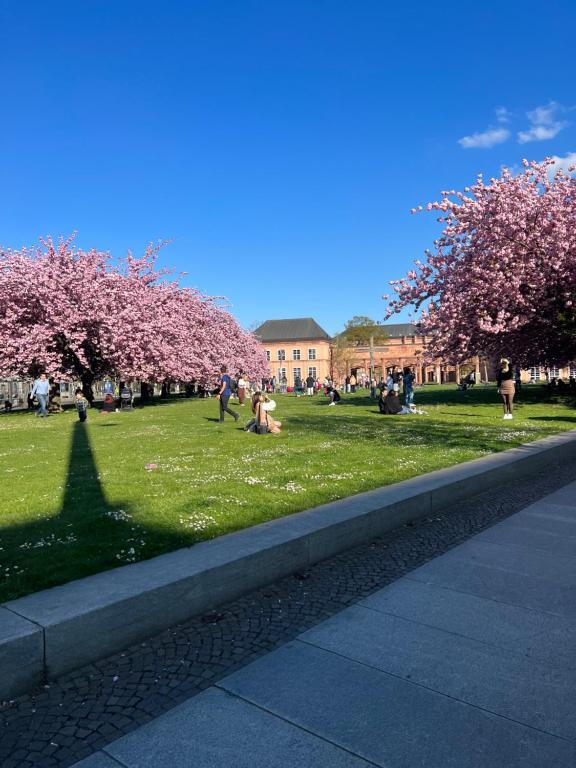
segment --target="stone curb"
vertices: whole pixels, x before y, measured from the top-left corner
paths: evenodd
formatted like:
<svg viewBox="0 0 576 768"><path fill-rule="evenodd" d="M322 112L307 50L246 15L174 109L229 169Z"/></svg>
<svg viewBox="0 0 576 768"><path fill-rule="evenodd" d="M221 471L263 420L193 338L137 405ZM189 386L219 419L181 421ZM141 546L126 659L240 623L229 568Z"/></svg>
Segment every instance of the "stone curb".
<svg viewBox="0 0 576 768"><path fill-rule="evenodd" d="M51 678L119 651L143 639L273 581L353 547L369 541L405 523L424 518L449 505L541 469L550 464L576 456L576 429L544 439L331 503L134 564L107 571L8 602L0 606L0 699L11 698L37 685L43 678Z"/></svg>

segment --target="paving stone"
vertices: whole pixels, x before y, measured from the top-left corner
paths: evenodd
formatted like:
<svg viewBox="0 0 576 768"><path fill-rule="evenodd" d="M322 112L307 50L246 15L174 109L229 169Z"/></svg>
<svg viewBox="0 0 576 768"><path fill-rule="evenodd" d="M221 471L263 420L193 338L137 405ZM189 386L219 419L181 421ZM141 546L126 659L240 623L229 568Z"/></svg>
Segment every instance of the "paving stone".
<svg viewBox="0 0 576 768"><path fill-rule="evenodd" d="M568 768L576 756L574 744L468 705L336 654L296 641L262 658L219 683L220 687L370 761L387 768L486 768L491 765L512 768Z"/></svg>
<svg viewBox="0 0 576 768"><path fill-rule="evenodd" d="M98 752L83 760L74 764L74 768L119 768L123 765L113 758L103 752Z"/></svg>
<svg viewBox="0 0 576 768"><path fill-rule="evenodd" d="M106 751L127 768L155 768L159 765L168 765L172 768L220 768L226 766L237 768L312 768L368 768L369 764L363 760L278 718L222 691L211 689L176 708L136 732L110 744Z"/></svg>
<svg viewBox="0 0 576 768"><path fill-rule="evenodd" d="M489 567L509 573L517 574L545 579L555 584L572 587L576 586L576 565L573 557L546 551L532 551L529 555L517 547L483 540L479 537L475 537L455 548L440 559L446 562L465 560L470 563Z"/></svg>
<svg viewBox="0 0 576 768"><path fill-rule="evenodd" d="M511 479L506 486L453 506L415 524L399 528L371 542L341 554L218 608L221 618L214 623L199 616L110 657L73 672L25 696L0 705L0 765L5 768L11 759L15 768L66 768L109 742L160 715L251 661L297 637L300 633L402 577L433 558L468 539L472 535L526 507L576 478L576 461L568 460L535 472L530 481ZM92 731L99 739L89 746L77 736L68 748L49 754L50 742L60 744L60 731L72 725ZM41 754L31 754L28 743L36 737L45 743ZM134 703L123 698L121 705L111 705L108 699L128 693L139 698ZM157 678L163 683L178 682L176 687L158 691ZM518 577L519 596L526 585L526 577ZM99 727L108 724L114 728L103 735ZM116 727L120 716L124 718L121 730ZM235 646L242 647L242 653L233 653ZM565 604L574 597L566 592ZM17 749L20 757L13 761Z"/></svg>
<svg viewBox="0 0 576 768"><path fill-rule="evenodd" d="M565 534L547 532L540 528L531 526L529 521L525 518L507 527L496 526L478 535L475 540L486 542L491 542L509 546L540 550L554 556L558 555L576 558L576 536L569 536ZM576 534L576 525L573 530Z"/></svg>
<svg viewBox="0 0 576 768"><path fill-rule="evenodd" d="M476 640L385 613L370 610L362 606L353 606L301 636L301 640L415 683L523 724L565 739L573 738L576 728L576 672L544 664L511 651L498 648Z"/></svg>
<svg viewBox="0 0 576 768"><path fill-rule="evenodd" d="M459 557L457 572L453 566L453 560L440 560L431 562L411 573L409 578L429 584L476 595L500 602L507 603L570 618L576 620L576 604L574 586L557 584L552 580L526 574L513 572L495 568L491 565L481 564Z"/></svg>
<svg viewBox="0 0 576 768"><path fill-rule="evenodd" d="M561 668L576 670L576 619L571 620L538 611L494 601L473 595L418 582L406 577L363 600L359 603L373 610L380 611L432 626L521 654Z"/></svg>

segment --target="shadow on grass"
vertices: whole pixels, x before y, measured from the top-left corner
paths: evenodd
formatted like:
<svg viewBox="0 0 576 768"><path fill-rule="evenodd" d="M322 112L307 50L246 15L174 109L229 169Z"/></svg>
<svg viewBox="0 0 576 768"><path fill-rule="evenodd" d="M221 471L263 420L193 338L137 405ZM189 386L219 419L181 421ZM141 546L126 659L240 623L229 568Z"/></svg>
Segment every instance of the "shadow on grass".
<svg viewBox="0 0 576 768"><path fill-rule="evenodd" d="M572 423L576 423L576 416L559 416L532 416L527 418L530 420L543 421L547 422L562 421Z"/></svg>
<svg viewBox="0 0 576 768"><path fill-rule="evenodd" d="M191 530L179 533L160 527L147 527L135 521L129 504L121 501L113 504L106 498L95 461L86 424L76 421L73 427L62 503L58 513L27 524L8 526L0 529L0 603L8 600L111 568L195 543L200 537ZM147 543L147 533L153 533L154 541ZM96 427L112 427L118 424L95 424Z"/></svg>

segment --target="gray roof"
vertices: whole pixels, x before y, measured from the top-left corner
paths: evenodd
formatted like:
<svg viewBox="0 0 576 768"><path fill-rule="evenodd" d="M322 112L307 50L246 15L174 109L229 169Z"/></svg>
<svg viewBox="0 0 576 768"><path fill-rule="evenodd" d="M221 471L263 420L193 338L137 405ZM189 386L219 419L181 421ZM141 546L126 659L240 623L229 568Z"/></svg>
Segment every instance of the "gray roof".
<svg viewBox="0 0 576 768"><path fill-rule="evenodd" d="M293 341L302 340L323 340L330 341L330 336L311 318L295 318L291 319L269 320L260 325L254 332L257 337L263 342Z"/></svg>
<svg viewBox="0 0 576 768"><path fill-rule="evenodd" d="M388 338L397 338L403 336L407 336L420 335L421 333L417 324L411 323L404 323L402 324L382 324L381 327Z"/></svg>

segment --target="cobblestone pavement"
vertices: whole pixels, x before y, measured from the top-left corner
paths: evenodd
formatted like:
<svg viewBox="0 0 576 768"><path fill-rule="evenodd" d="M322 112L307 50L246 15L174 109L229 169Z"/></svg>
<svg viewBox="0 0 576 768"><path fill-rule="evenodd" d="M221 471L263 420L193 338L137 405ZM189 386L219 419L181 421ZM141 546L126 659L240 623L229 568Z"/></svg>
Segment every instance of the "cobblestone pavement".
<svg viewBox="0 0 576 768"><path fill-rule="evenodd" d="M210 686L219 679L389 583L483 529L576 478L576 460L535 474L530 480L517 481L497 491L488 492L418 523L408 524L370 543L356 548L251 593L208 614L175 627L120 653L67 675L27 696L0 705L0 767L5 768L48 768L68 766Z"/></svg>

